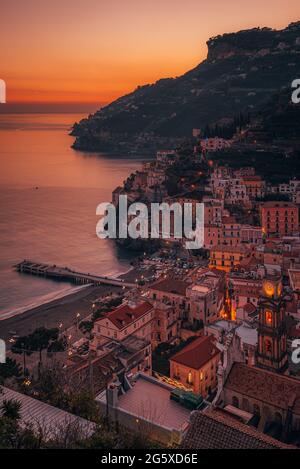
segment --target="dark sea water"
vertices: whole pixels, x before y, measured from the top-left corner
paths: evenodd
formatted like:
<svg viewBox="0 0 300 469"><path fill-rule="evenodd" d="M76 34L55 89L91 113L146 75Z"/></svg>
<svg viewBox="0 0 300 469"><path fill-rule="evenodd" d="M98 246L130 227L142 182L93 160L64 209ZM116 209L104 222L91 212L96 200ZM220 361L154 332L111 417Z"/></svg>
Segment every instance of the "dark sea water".
<svg viewBox="0 0 300 469"><path fill-rule="evenodd" d="M109 275L116 275L130 269L130 257L127 253L118 251L112 241L97 239L95 231L97 221L96 206L102 202L111 201L111 192L117 186L134 170L140 168L142 160L117 158L74 151L70 147L73 140L68 134L69 127L83 116L73 115L0 115L0 309L0 319L20 313L27 308L49 300L74 289L72 285L16 273L11 266L24 259L28 259L65 266L86 272Z"/></svg>

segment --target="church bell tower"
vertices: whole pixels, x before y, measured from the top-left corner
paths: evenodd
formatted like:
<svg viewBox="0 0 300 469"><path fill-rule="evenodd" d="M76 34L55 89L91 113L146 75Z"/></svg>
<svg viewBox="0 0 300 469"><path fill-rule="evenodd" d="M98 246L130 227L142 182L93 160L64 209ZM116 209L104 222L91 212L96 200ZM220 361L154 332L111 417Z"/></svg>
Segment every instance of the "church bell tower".
<svg viewBox="0 0 300 469"><path fill-rule="evenodd" d="M280 373L284 373L288 367L287 344L287 340L285 314L285 305L282 293L282 284L281 279L275 278L270 279L264 279L263 284L262 295L259 302L259 318L258 339L257 364L261 368Z"/></svg>

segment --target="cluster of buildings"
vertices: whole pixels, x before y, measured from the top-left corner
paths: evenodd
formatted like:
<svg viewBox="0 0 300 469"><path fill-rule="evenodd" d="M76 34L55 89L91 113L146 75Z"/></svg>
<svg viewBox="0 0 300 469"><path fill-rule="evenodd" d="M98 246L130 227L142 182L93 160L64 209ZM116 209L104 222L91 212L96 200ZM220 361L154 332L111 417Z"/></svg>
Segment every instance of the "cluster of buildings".
<svg viewBox="0 0 300 469"><path fill-rule="evenodd" d="M100 411L111 424L141 433L164 446L174 445L189 449L206 448L286 448L300 445L300 370L292 358L294 340L300 338L300 243L298 194L300 186L296 180L276 188L269 185L251 167L235 170L210 164L205 155L215 144L217 149L224 148L222 139L206 141L200 157L195 153L192 158L201 158L197 173L186 171L177 182L180 192L172 197L168 192L168 170L180 161L176 151L158 151L156 161L146 164L113 192L113 202L117 207L119 195L126 194L131 201L204 204L204 246L200 256L189 255L192 269L183 269L180 276L171 269L149 283L138 285L126 292L122 303L95 319L89 345L89 357L69 356L66 368L70 384L85 385L93 392ZM289 200L278 201L278 193L289 195ZM170 238L168 247L172 250L174 240ZM267 200L276 192L275 200Z"/></svg>
<svg viewBox="0 0 300 469"><path fill-rule="evenodd" d="M135 292L127 302L95 323L94 351L101 349L105 341L134 335L147 342L153 354L163 343L174 347L175 352L169 356L169 372L166 377L152 369L149 361L142 362L127 391L119 378L108 392L101 393L98 400L104 409L110 401L112 418L132 428L147 424L151 437L169 443L175 443L187 448L218 447L231 447L230 434L238 441L237 447L269 447L284 448L300 442L300 372L292 360L293 340L300 337L300 243L298 195L299 180L273 187L256 174L254 168L233 169L211 165L205 184L201 189L192 176L182 180L181 193L170 198L166 193L167 179L166 170L179 160L176 152L158 152L156 161L145 166L122 190L136 191L149 201L204 203L205 225L205 249L208 257L207 266L198 266L195 258L195 269L180 280L171 274ZM203 141L202 156L211 149L225 148L221 139ZM110 324L110 315L118 318L114 325ZM278 200L278 194L285 194L284 200ZM125 309L127 318L122 318Z"/></svg>
<svg viewBox="0 0 300 469"><path fill-rule="evenodd" d="M299 443L300 419L300 381L299 370L293 368L291 361L291 339L300 333L297 318L288 312L288 304L299 301L300 287L300 271L293 270L289 273L293 292L282 284L283 275L275 274L252 280L233 274L231 280L235 289L234 297L228 294L224 272L211 269L201 269L192 274L186 281L164 279L135 294L135 300L127 300L117 308L95 321L93 342L91 348L102 373L109 369L108 377L95 392L100 411L114 423L132 430L148 432L150 438L164 445L181 445L188 448L221 447L225 440L224 425L231 432L237 432L242 440L241 447L251 440L254 447L287 447L287 443ZM152 355L161 344L175 345L176 352L169 357L169 374L164 376L152 368ZM207 433L200 442L199 432L204 434L208 424L216 428L215 441L208 441ZM233 307L237 309L237 317L226 317ZM244 302L244 306L233 306L240 296ZM244 297L246 287L251 297ZM84 373L82 380L88 380L88 374ZM100 373L95 364L94 374Z"/></svg>
<svg viewBox="0 0 300 469"><path fill-rule="evenodd" d="M277 186L272 186L271 191L276 194L280 194L287 195L291 200L293 202L296 204L300 204L300 180L298 179L293 179L286 183L282 183Z"/></svg>

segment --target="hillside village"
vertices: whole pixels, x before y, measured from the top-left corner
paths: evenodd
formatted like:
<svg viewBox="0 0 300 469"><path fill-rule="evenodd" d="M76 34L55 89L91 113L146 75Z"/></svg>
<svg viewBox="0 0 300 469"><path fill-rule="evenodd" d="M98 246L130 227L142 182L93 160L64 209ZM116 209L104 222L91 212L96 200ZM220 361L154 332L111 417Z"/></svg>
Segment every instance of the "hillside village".
<svg viewBox="0 0 300 469"><path fill-rule="evenodd" d="M52 359L47 360L49 370L60 370L64 376L55 383L64 394L78 389L88 393L99 414L109 427L146 435L151 444L187 448L222 447L286 448L300 445L300 369L293 359L293 341L300 338L300 231L299 227L300 173L296 170L288 180L282 168L297 155L299 140L284 140L284 131L280 142L272 140L262 131L266 121L262 119L238 130L231 140L218 137L203 138L194 130L193 146L188 143L175 149L158 151L154 160L145 164L112 193L112 201L117 208L120 195L127 195L129 202L141 201L149 205L153 202L204 204L204 247L196 252L185 250L185 239L180 240L172 236L153 245L131 239L126 248L142 250L130 275L136 286L111 289L111 293L94 300L85 317L78 317L74 332L60 330L54 337ZM61 407L61 398L53 396L41 381L41 373L46 372L37 357L29 360L25 382L20 371L17 381L10 375L10 385L29 396ZM271 153L277 162L271 177L259 172L260 160ZM26 347L26 338L14 338L9 356L15 361L19 347ZM249 159L249 148L256 158Z"/></svg>
<svg viewBox="0 0 300 469"><path fill-rule="evenodd" d="M91 286L93 293L81 302L80 313L71 303L63 305L71 318L70 323L39 327L23 335L8 330L7 362L0 365L0 446L102 448L248 448L275 449L300 448L300 362L297 344L300 339L300 105L292 104L290 84L300 71L300 25L298 21L281 31L259 28L211 38L208 42L208 56L204 62L181 77L163 80L141 87L74 125L75 150L108 151L124 155L151 154L151 158L112 191L112 203L118 211L120 196L126 195L129 203L143 202L149 209L152 203L184 206L189 203L195 216L198 203L204 205L204 245L198 250L186 249L186 238L177 238L172 225L170 236L157 239L118 239L111 242L135 255L131 270L117 279L99 278ZM65 267L64 274L82 275ZM49 266L39 266L43 275ZM163 234L163 219L158 233ZM7 421L5 414L15 416ZM61 268L52 266L56 274Z"/></svg>

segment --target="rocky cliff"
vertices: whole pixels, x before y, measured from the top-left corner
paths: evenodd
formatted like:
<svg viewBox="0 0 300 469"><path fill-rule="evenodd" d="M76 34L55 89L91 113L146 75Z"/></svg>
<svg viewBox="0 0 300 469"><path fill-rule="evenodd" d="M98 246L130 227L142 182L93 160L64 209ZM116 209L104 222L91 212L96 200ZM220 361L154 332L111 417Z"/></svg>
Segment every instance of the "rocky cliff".
<svg viewBox="0 0 300 469"><path fill-rule="evenodd" d="M257 28L213 37L208 42L208 57L194 69L179 77L160 80L155 83L139 87L133 92L116 100L74 126L72 133L76 138L73 148L95 151L139 152L144 151L152 152L158 147L167 147L176 145L181 139L191 136L193 128L201 128L208 124L227 122L242 112L253 112L270 99L271 95L290 85L295 78L300 78L300 22L290 25L281 31L267 28Z"/></svg>

